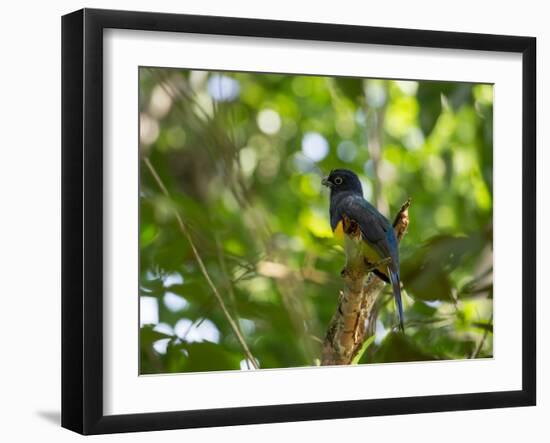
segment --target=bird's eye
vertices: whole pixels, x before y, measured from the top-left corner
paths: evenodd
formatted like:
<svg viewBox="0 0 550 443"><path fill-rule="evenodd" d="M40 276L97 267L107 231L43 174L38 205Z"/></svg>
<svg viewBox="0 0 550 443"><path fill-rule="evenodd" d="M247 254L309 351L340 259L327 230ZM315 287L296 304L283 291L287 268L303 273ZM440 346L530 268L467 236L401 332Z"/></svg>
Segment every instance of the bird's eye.
<svg viewBox="0 0 550 443"><path fill-rule="evenodd" d="M334 179L334 183L337 185L339 185L343 183L343 179L341 177L337 177Z"/></svg>

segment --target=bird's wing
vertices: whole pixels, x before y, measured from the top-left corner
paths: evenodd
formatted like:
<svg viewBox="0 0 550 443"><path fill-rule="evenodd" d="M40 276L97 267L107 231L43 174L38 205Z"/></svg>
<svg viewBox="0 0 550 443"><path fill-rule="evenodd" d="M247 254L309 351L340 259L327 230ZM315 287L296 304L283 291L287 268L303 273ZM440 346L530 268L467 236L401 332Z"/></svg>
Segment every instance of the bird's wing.
<svg viewBox="0 0 550 443"><path fill-rule="evenodd" d="M398 248L397 241L392 225L378 210L362 197L358 195L350 195L342 199L336 207L335 215L335 221L340 225L340 220L344 217L354 221L359 227L362 239L380 258L391 257L391 261L387 267L387 271L388 275L386 276L383 269L378 268L380 278L391 283L398 310L400 330L404 331L403 320L403 310L400 285Z"/></svg>
<svg viewBox="0 0 550 443"><path fill-rule="evenodd" d="M356 222L360 229L363 240L373 247L380 257L394 257L391 241L394 237L391 225L387 219L373 206L360 196L350 195L341 201L338 207L339 217L345 216Z"/></svg>

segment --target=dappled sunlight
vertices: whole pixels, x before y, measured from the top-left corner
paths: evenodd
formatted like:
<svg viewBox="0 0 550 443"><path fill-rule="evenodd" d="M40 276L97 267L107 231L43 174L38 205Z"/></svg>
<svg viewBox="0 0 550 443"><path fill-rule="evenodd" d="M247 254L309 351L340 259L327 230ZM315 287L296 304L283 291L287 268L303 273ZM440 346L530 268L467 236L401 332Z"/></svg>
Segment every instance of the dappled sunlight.
<svg viewBox="0 0 550 443"><path fill-rule="evenodd" d="M303 136L301 148L304 155L315 162L321 161L326 157L329 152L330 148L328 142L325 137L318 133L312 132L308 132Z"/></svg>
<svg viewBox="0 0 550 443"><path fill-rule="evenodd" d="M337 149L337 154L339 159L347 163L353 162L357 155L357 147L351 140L345 140L338 144Z"/></svg>
<svg viewBox="0 0 550 443"><path fill-rule="evenodd" d="M257 122L259 127L261 131L268 135L272 135L277 133L280 129L282 123L279 114L275 111L271 109L264 109L258 113Z"/></svg>
<svg viewBox="0 0 550 443"><path fill-rule="evenodd" d="M356 172L365 198L392 221L402 204L411 197L410 224L399 248L406 334L397 333L395 304L387 288L378 298L374 315L364 325L375 336L358 363L491 357L493 353L492 149L493 85L452 82L377 79L143 68L140 72L139 140L142 163L140 170L140 367L142 373L184 372L310 366L318 364L327 327L338 307L343 281L340 273L345 264L344 245L333 236L328 209L330 191L320 182L332 169L345 168Z"/></svg>
<svg viewBox="0 0 550 443"><path fill-rule="evenodd" d="M177 312L185 309L189 304L187 300L183 297L179 296L179 295L172 292L166 292L163 299L165 305L169 310L173 312Z"/></svg>
<svg viewBox="0 0 550 443"><path fill-rule="evenodd" d="M182 318L175 324L174 329L175 335L179 338L189 343L207 341L215 343L219 342L220 337L220 333L212 321L204 319L196 323L191 320L186 318Z"/></svg>
<svg viewBox="0 0 550 443"><path fill-rule="evenodd" d="M159 320L158 309L158 300L153 297L140 296L140 326L151 324L157 324Z"/></svg>
<svg viewBox="0 0 550 443"><path fill-rule="evenodd" d="M157 121L148 115L143 113L140 116L140 143L144 145L149 145L155 142L159 135L159 127Z"/></svg>
<svg viewBox="0 0 550 443"><path fill-rule="evenodd" d="M238 81L225 75L214 75L208 78L208 92L210 96L214 100L220 102L232 101L238 97L240 91L240 87Z"/></svg>

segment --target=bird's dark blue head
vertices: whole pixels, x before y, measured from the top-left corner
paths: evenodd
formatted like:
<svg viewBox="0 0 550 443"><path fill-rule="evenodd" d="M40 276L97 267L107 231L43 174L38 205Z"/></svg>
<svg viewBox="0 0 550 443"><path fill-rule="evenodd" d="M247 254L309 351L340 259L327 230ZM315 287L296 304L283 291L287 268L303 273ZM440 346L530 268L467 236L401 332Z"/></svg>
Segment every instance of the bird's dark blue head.
<svg viewBox="0 0 550 443"><path fill-rule="evenodd" d="M336 169L331 171L329 175L322 180L322 184L330 188L332 195L343 192L352 192L363 196L363 192L361 182L355 173L346 169Z"/></svg>

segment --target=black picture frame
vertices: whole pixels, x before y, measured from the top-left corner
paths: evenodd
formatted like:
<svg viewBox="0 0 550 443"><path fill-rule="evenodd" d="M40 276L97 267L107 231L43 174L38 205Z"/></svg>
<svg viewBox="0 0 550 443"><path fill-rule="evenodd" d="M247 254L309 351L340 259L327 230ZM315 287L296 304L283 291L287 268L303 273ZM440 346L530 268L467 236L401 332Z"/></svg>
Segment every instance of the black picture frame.
<svg viewBox="0 0 550 443"><path fill-rule="evenodd" d="M401 29L204 16L85 9L63 16L62 21L62 426L83 434L93 434L324 419L523 406L535 405L536 401L536 67L536 38L525 37ZM362 43L432 48L447 48L518 53L522 55L523 79L522 116L523 250L522 277L522 390L476 393L298 404L290 404L108 416L103 414L103 302L102 298L103 276L103 87L103 31L108 28L307 40Z"/></svg>

